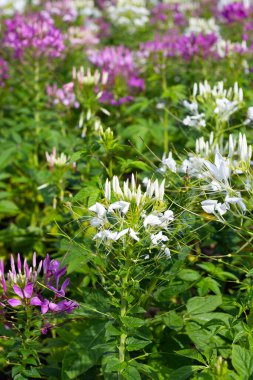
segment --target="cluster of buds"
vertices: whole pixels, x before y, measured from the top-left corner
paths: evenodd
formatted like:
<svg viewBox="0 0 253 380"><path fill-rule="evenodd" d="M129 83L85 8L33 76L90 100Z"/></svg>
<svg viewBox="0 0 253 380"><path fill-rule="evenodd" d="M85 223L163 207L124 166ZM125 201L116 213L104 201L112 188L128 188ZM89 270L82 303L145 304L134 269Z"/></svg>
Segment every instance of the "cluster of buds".
<svg viewBox="0 0 253 380"><path fill-rule="evenodd" d="M193 88L192 103L184 100L183 105L190 111L192 115L185 118L183 122L185 125L194 126L192 127L205 126L206 124L206 116L204 112L200 114L198 110L199 106L207 103L213 111L213 115L221 122L227 122L232 114L233 114L242 106L243 102L243 90L239 88L238 83L235 83L233 87L226 89L223 82L219 82L213 87L206 81L203 83L195 83Z"/></svg>
<svg viewBox="0 0 253 380"><path fill-rule="evenodd" d="M71 313L79 305L74 301L66 299L65 295L66 289L69 284L69 279L61 280L66 273L66 267L61 267L59 261L52 259L47 255L45 259L40 261L37 266L36 254L34 253L32 262L32 266L29 267L26 258L23 263L18 253L16 265L12 255L11 254L10 269L5 276L4 261L0 260L0 283L2 290L0 306L1 314L8 314L9 308L15 308L21 306L25 309L35 307L40 307L41 314L54 313L52 314L63 313ZM47 294L46 298L44 295L45 291Z"/></svg>
<svg viewBox="0 0 253 380"><path fill-rule="evenodd" d="M101 84L102 86L106 85L108 78L108 74L107 72L103 72L102 76L101 73L97 70L96 69L93 75L89 67L85 73L85 71L83 66L81 66L78 71L74 66L72 72L72 77L74 81L77 81L80 86L98 86Z"/></svg>
<svg viewBox="0 0 253 380"><path fill-rule="evenodd" d="M60 167L65 166L68 160L68 157L63 153L59 154L61 155L57 157L57 155L56 148L53 148L52 152L50 155L47 151L45 154L47 163L48 163L50 169L51 169L55 166Z"/></svg>
<svg viewBox="0 0 253 380"><path fill-rule="evenodd" d="M90 207L89 211L96 214L90 221L90 224L97 229L94 240L108 244L118 241L125 243L132 242L130 243L138 242L143 238L147 241L149 241L149 245L157 248L168 257L170 254L169 248L164 243L170 240L165 233L169 234L169 228L174 219L174 215L172 210L166 208L166 203L164 199L164 181L160 184L156 181L146 180L146 191L143 192L140 185L137 185L133 174L130 180L125 181L121 187L117 176L113 177L112 181L106 180L105 187L104 199L103 203L97 203Z"/></svg>

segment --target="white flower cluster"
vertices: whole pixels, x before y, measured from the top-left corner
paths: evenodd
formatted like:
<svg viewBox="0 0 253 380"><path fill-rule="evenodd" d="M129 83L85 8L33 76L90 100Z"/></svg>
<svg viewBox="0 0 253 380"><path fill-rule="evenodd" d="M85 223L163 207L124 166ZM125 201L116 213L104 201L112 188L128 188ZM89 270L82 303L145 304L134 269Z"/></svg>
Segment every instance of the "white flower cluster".
<svg viewBox="0 0 253 380"><path fill-rule="evenodd" d="M189 25L186 29L185 34L188 35L193 34L191 33L198 34L202 34L200 33L207 34L216 34L218 37L220 33L220 29L219 27L216 23L214 18L207 19L194 17L189 18Z"/></svg>
<svg viewBox="0 0 253 380"><path fill-rule="evenodd" d="M108 179L105 184L105 196L104 203L95 203L88 210L96 215L90 220L90 224L98 230L93 239L108 244L121 240L126 244L126 237L132 241L138 242L141 237L148 238L150 242L151 246L158 247L161 253L169 257L170 255L170 249L164 244L170 239L163 233L168 232L169 226L174 219L174 214L170 209L164 210L166 205L164 201L164 181L160 184L156 181L147 180L147 185L145 193L141 189L141 185L137 186L133 174L130 182L129 179L123 183L123 187L121 187L117 176L114 176L111 183Z"/></svg>
<svg viewBox="0 0 253 380"><path fill-rule="evenodd" d="M118 0L115 5L111 5L106 8L107 14L112 23L116 25L126 27L130 33L134 33L137 29L142 28L145 24L149 22L150 11L146 7L145 0Z"/></svg>
<svg viewBox="0 0 253 380"><path fill-rule="evenodd" d="M199 104L208 104L209 108L213 109L213 113L217 118L221 122L227 122L232 114L233 114L242 106L243 102L243 92L241 88L239 88L237 83L234 84L234 86L227 89L224 87L224 83L221 81L213 87L206 81L204 83L194 84L193 90L192 101L191 103L185 100L183 103L184 107L190 111L192 115L188 116L183 120L183 124L189 126L197 128L206 126L205 113L199 113Z"/></svg>

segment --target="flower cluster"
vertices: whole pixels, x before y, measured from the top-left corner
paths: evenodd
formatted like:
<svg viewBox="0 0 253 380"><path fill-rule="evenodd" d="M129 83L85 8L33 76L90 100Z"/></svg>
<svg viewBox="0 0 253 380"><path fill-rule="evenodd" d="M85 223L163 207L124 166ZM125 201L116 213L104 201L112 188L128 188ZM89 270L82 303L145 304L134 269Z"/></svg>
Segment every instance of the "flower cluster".
<svg viewBox="0 0 253 380"><path fill-rule="evenodd" d="M209 112L212 111L210 114L217 118L218 121L223 122L227 122L232 114L233 115L243 104L243 92L241 88L239 88L237 83L235 83L233 88L225 89L223 81L220 82L212 88L206 80L204 83L194 84L192 99L192 102L184 101L183 104L188 111L190 111L191 115L189 115L183 120L183 124L192 127L206 127L206 117L205 113L199 113L199 106L208 104Z"/></svg>
<svg viewBox="0 0 253 380"><path fill-rule="evenodd" d="M74 86L73 82L69 82L71 83L64 84L61 88L58 87L56 83L55 82L52 86L48 85L47 86L47 94L51 102L55 105L60 104L64 106L64 107L71 108L71 107L78 108L79 104L76 98L74 91Z"/></svg>
<svg viewBox="0 0 253 380"><path fill-rule="evenodd" d="M112 182L107 180L105 186L105 197L103 203L97 203L90 207L89 211L95 214L89 223L98 230L93 239L101 243L102 242L110 245L112 242L131 243L147 240L154 248L158 248L160 252L169 257L170 251L165 243L169 241L168 235L170 226L174 219L174 215L172 210L166 208L166 203L164 199L164 180L160 185L157 181L146 180L146 192L141 191L141 185L137 186L133 174L129 183L129 179L123 183L123 187L120 186L118 177L114 176Z"/></svg>
<svg viewBox="0 0 253 380"><path fill-rule="evenodd" d="M178 25L178 26L182 26L186 24L186 20L184 15L180 10L180 5L177 3L173 3L169 4L165 3L158 3L155 7L151 9L151 24L155 24L157 26L163 26L167 28L170 27Z"/></svg>
<svg viewBox="0 0 253 380"><path fill-rule="evenodd" d="M180 34L177 30L172 30L162 35L156 35L154 39L141 44L140 47L140 51L138 54L139 57L145 60L152 57L159 62L159 58L161 55L166 58L171 57L181 57L185 60L189 60L196 56L205 58L211 56L218 56L215 52L215 48L217 41L217 35L213 33L207 34L200 33L198 34L191 33L190 35Z"/></svg>
<svg viewBox="0 0 253 380"><path fill-rule="evenodd" d="M222 9L221 14L225 20L229 23L234 23L232 22L240 21L249 17L249 11L242 2L233 2L229 4L228 4Z"/></svg>
<svg viewBox="0 0 253 380"><path fill-rule="evenodd" d="M132 96L135 92L144 90L144 80L139 77L137 68L134 59L133 54L130 50L123 46L116 47L107 47L100 51L91 51L89 54L89 59L93 64L101 69L102 73L106 72L108 76L107 85L100 100L102 102L107 102L113 105L118 105L131 100Z"/></svg>
<svg viewBox="0 0 253 380"><path fill-rule="evenodd" d="M76 47L85 47L87 48L95 45L98 44L99 40L93 30L84 26L81 27L77 26L73 26L69 28L65 38L68 42L71 48Z"/></svg>
<svg viewBox="0 0 253 380"><path fill-rule="evenodd" d="M52 19L47 15L42 12L38 13L32 13L28 15L22 15L16 14L13 18L5 20L5 27L3 39L3 46L13 49L16 58L22 58L27 50L35 57L39 57L44 56L50 58L60 57L64 49L64 40L61 31L55 27Z"/></svg>
<svg viewBox="0 0 253 380"><path fill-rule="evenodd" d="M139 28L144 27L149 20L149 16L150 12L147 8L144 0L117 0L116 4L109 5L106 9L109 19L116 25L127 28L130 33L135 32Z"/></svg>
<svg viewBox="0 0 253 380"><path fill-rule="evenodd" d="M61 18L63 22L74 22L77 17L77 11L70 0L58 0L56 1L46 1L45 5L44 6L45 10L50 16L55 17Z"/></svg>
<svg viewBox="0 0 253 380"><path fill-rule="evenodd" d="M19 254L18 253L16 265L12 254L11 256L10 269L6 276L4 269L4 262L0 260L0 283L2 288L2 292L0 306L3 312L8 312L8 308L21 306L25 308L39 306L42 314L51 313L71 313L78 305L75 301L67 300L65 296L66 289L69 284L69 279L65 279L62 283L62 278L66 273L66 267L61 268L59 260L50 259L49 255L37 265L36 255L34 252L32 266L29 267L26 258L22 264L22 262ZM44 293L48 293L45 298Z"/></svg>

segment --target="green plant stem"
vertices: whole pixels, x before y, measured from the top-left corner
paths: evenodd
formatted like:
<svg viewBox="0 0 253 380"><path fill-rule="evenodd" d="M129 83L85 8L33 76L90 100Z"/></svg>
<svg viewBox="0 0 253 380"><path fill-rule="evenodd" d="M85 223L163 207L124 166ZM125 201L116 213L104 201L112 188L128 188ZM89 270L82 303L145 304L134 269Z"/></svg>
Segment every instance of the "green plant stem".
<svg viewBox="0 0 253 380"><path fill-rule="evenodd" d="M128 292L128 280L130 268L129 263L126 263L126 274L123 278L122 283L121 302L120 311L120 319L121 319L127 314L128 300L127 302ZM119 345L119 359L122 364L125 360L125 356L126 344L127 334L124 332L122 332L120 336ZM120 380L123 378L122 377L121 373L118 373L118 379ZM123 331L123 326L122 325L122 329Z"/></svg>

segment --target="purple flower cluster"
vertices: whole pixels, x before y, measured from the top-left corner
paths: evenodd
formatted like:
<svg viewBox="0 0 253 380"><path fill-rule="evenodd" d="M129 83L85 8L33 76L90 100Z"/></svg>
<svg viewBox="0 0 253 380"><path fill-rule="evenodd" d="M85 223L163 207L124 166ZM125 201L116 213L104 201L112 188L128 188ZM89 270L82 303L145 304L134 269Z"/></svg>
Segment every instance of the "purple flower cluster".
<svg viewBox="0 0 253 380"><path fill-rule="evenodd" d="M48 1L46 2L44 7L46 12L53 17L57 17L61 18L63 22L67 22L67 23L75 21L77 17L77 12L75 8L73 7L73 3L69 0L62 0L58 1Z"/></svg>
<svg viewBox="0 0 253 380"><path fill-rule="evenodd" d="M64 84L60 89L55 82L52 86L48 85L47 88L47 94L51 102L55 105L60 104L68 108L73 108L71 107L78 108L79 104L76 98L74 91L74 83L72 82L68 82L70 83Z"/></svg>
<svg viewBox="0 0 253 380"><path fill-rule="evenodd" d="M3 39L3 46L13 49L16 58L22 58L27 50L33 57L38 57L43 56L51 58L60 57L64 49L64 39L60 30L55 27L52 19L48 15L41 13L32 13L28 15L22 15L16 14L13 18L5 20L5 27Z"/></svg>
<svg viewBox="0 0 253 380"><path fill-rule="evenodd" d="M232 22L240 21L248 17L249 15L248 8L247 10L242 2L234 2L232 3L227 5L222 9L221 14L225 20L229 23L234 23Z"/></svg>
<svg viewBox="0 0 253 380"><path fill-rule="evenodd" d="M6 78L7 80L9 76L8 73L8 65L6 61L1 57L0 58L0 87L4 86L4 84L6 80Z"/></svg>
<svg viewBox="0 0 253 380"><path fill-rule="evenodd" d="M65 299L65 293L66 289L69 284L69 279L65 279L62 283L61 279L66 273L66 267L61 268L59 260L51 260L48 254L37 266L36 255L34 252L32 266L29 267L26 258L23 263L18 253L16 266L13 256L11 256L11 268L5 277L4 264L2 260L0 262L0 282L3 291L0 304L1 314L8 309L8 306L14 307L22 306L25 308L35 306L39 306L42 314L50 313L71 313L79 305L74 301ZM45 298L43 293L47 291L49 295Z"/></svg>
<svg viewBox="0 0 253 380"><path fill-rule="evenodd" d="M138 54L139 58L148 59L151 55L155 61L159 61L159 57L181 57L186 60L193 58L194 56L198 56L202 58L206 58L210 56L215 56L214 47L217 41L217 36L214 34L197 34L183 35L174 30L172 30L167 33L163 35L156 35L154 40L149 41L140 45L140 53Z"/></svg>
<svg viewBox="0 0 253 380"><path fill-rule="evenodd" d="M158 3L151 11L151 23L156 25L160 24L164 24L168 27L169 23L180 26L186 25L186 19L184 15L180 10L179 8L179 4L175 3L170 4L162 3Z"/></svg>
<svg viewBox="0 0 253 380"><path fill-rule="evenodd" d="M106 47L100 51L90 51L88 56L90 61L96 66L100 68L102 73L108 73L108 79L107 84L100 99L101 102L105 102L114 105L119 105L130 101L133 99L132 95L139 91L143 91L145 87L144 81L139 75L137 67L134 61L133 53L127 48L123 46L116 47Z"/></svg>

